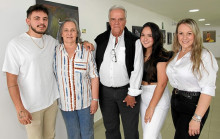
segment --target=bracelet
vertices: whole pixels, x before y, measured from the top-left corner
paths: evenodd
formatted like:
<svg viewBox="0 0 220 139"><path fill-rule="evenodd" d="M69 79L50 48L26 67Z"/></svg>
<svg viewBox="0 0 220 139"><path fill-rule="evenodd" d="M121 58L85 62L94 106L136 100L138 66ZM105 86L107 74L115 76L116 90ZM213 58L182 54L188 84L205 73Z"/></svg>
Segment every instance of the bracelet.
<svg viewBox="0 0 220 139"><path fill-rule="evenodd" d="M100 100L98 99L93 98L91 99L98 102Z"/></svg>
<svg viewBox="0 0 220 139"><path fill-rule="evenodd" d="M8 86L8 90L9 89L13 87L18 86L18 84L14 84L16 85Z"/></svg>
<svg viewBox="0 0 220 139"><path fill-rule="evenodd" d="M192 118L192 120L196 121L197 122L201 122L202 119L201 116L200 116L195 113L194 114Z"/></svg>
<svg viewBox="0 0 220 139"><path fill-rule="evenodd" d="M192 119L193 120L197 122L201 122L201 120L195 119L193 116Z"/></svg>
<svg viewBox="0 0 220 139"><path fill-rule="evenodd" d="M199 121L203 120L202 119L202 117L201 116L196 114L197 113L194 113L194 117Z"/></svg>

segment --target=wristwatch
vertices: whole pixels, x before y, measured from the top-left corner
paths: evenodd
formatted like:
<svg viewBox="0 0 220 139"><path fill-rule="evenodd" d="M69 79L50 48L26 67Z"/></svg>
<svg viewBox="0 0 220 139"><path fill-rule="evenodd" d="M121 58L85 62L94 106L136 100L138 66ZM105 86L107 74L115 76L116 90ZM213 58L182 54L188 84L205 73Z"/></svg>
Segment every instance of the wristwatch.
<svg viewBox="0 0 220 139"><path fill-rule="evenodd" d="M99 100L100 99L93 98L91 99L98 102Z"/></svg>

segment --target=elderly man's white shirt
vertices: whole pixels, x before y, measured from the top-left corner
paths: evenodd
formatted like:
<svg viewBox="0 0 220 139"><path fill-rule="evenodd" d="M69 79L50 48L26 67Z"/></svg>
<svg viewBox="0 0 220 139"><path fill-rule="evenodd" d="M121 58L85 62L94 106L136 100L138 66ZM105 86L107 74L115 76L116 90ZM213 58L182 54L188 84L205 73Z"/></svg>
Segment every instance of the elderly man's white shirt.
<svg viewBox="0 0 220 139"><path fill-rule="evenodd" d="M119 87L124 86L128 84L130 84L129 90L128 94L132 96L136 96L140 94L141 94L140 86L141 84L143 73L143 57L142 46L140 42L140 40L137 40L135 44L135 54L134 65L134 69L131 73L131 77L129 79L125 62L125 53L126 47L125 49L124 35L124 31L121 36L118 37L118 42L116 46L116 48L115 45L115 39L116 39L111 33L110 35L108 44L106 49L104 55L102 63L100 67L99 76L100 74L100 82L104 85L108 87ZM117 62L112 61L112 56L111 51L115 47L116 55Z"/></svg>

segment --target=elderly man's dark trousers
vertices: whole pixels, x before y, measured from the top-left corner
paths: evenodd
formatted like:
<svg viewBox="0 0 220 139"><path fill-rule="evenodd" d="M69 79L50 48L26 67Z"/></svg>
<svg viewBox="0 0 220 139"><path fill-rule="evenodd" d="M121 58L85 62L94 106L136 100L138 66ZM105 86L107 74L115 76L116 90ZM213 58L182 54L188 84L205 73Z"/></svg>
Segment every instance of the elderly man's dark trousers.
<svg viewBox="0 0 220 139"><path fill-rule="evenodd" d="M130 108L132 107L125 105L128 103L123 102L123 101L127 95L128 91L128 85L126 86L116 88L110 87L106 87L100 84L100 106L103 118L104 124L106 130L105 135L106 133L106 139L121 139L120 126L120 118L119 116L121 115L122 124L123 126L125 139L139 139L138 125L139 119L140 99L140 95L135 98L137 103L136 103L134 108Z"/></svg>

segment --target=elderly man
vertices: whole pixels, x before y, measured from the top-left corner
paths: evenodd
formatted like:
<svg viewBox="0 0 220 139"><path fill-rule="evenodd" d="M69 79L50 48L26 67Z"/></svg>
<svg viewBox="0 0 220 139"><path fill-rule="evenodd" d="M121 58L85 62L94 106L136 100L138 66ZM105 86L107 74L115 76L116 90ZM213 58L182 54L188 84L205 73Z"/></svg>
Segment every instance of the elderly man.
<svg viewBox="0 0 220 139"><path fill-rule="evenodd" d="M96 53L96 58L97 66L100 76L100 106L103 117L104 123L106 130L106 139L121 139L120 128L120 120L119 115L121 115L122 122L124 130L125 139L139 139L138 127L139 115L140 102L140 98L141 90L139 90L141 84L143 69L143 58L142 47L138 38L131 33L125 26L126 22L126 10L121 6L112 6L109 11L109 17L110 29L101 34L96 37L95 41L97 46Z"/></svg>

